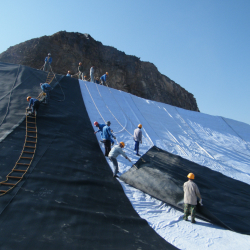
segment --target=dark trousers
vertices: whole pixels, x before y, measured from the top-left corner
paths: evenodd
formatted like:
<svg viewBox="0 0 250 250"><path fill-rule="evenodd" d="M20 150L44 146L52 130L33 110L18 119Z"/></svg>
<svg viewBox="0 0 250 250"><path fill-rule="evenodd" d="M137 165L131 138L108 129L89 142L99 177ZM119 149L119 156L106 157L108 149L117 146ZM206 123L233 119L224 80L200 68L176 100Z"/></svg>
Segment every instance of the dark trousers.
<svg viewBox="0 0 250 250"><path fill-rule="evenodd" d="M111 141L109 140L103 140L105 148L105 156L109 156L108 155L111 150Z"/></svg>
<svg viewBox="0 0 250 250"><path fill-rule="evenodd" d="M35 101L32 107L32 113L33 113L39 109L40 102L39 101Z"/></svg>
<svg viewBox="0 0 250 250"><path fill-rule="evenodd" d="M135 141L135 145L134 149L136 152L136 154L139 154L139 141Z"/></svg>
<svg viewBox="0 0 250 250"><path fill-rule="evenodd" d="M188 219L188 216L191 215L191 220L194 220L195 219L196 211L196 205L186 204L185 202L184 207L184 217L182 218L187 219Z"/></svg>

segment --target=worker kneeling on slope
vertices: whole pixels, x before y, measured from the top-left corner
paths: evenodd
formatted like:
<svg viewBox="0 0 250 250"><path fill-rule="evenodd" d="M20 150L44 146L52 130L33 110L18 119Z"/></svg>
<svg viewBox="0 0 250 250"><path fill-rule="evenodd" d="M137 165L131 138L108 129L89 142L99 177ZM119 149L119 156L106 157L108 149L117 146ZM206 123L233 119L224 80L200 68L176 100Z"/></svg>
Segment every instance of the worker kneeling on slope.
<svg viewBox="0 0 250 250"><path fill-rule="evenodd" d="M188 177L189 180L188 181L184 183L183 187L184 193L184 214L183 219L187 221L188 220L188 216L191 215L191 222L194 223L195 223L196 208L197 202L197 198L198 196L200 200L199 202L202 206L202 200L198 187L193 181L193 180L195 177L196 176L192 173L189 173L187 177Z"/></svg>
<svg viewBox="0 0 250 250"><path fill-rule="evenodd" d="M35 99L36 98L31 98L31 96L28 96L27 99L28 102L29 100L29 104L28 108L31 109L31 115L36 115L36 113L39 108L40 104L39 100Z"/></svg>
<svg viewBox="0 0 250 250"><path fill-rule="evenodd" d="M123 150L121 149L125 147L125 143L124 142L120 142L119 145L114 146L111 151L110 151L108 156L111 162L113 163L114 169L113 177L118 177L117 174L119 172L118 169L118 163L116 158L121 154L127 159L131 162L131 161L123 151Z"/></svg>

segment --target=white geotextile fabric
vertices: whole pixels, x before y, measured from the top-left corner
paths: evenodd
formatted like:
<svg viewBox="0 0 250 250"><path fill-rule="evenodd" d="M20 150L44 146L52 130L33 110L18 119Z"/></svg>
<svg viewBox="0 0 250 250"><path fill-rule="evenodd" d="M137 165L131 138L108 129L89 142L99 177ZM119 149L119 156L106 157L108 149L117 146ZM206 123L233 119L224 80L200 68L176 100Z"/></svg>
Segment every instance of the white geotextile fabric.
<svg viewBox="0 0 250 250"><path fill-rule="evenodd" d="M143 142L140 146L140 154L144 154L154 145L167 151L209 168L230 177L250 184L250 125L229 119L186 110L162 103L148 100L117 90L93 83L79 80L84 102L94 129L93 121L101 123L110 120L111 126L119 142L124 141L126 145L124 150L133 163L131 163L120 155L118 159L120 173L126 172L138 159L134 150L133 132L139 123L142 123ZM127 196L140 217L146 219L152 228L167 241L181 249L219 249L223 250L234 249L250 249L250 236L238 234L197 219L198 224L182 221L182 213L119 180ZM100 140L100 133L96 133L97 139ZM113 166L107 158L107 160L112 170ZM204 205L207 197L203 197ZM104 147L100 144L103 151Z"/></svg>

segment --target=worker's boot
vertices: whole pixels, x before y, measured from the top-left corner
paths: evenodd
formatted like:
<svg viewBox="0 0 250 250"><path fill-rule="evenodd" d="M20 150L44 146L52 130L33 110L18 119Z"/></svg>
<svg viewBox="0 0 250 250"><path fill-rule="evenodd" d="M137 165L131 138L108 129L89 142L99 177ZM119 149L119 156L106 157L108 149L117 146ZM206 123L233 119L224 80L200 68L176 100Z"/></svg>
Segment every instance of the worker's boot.
<svg viewBox="0 0 250 250"><path fill-rule="evenodd" d="M191 223L196 223L195 219L193 218L191 218Z"/></svg>

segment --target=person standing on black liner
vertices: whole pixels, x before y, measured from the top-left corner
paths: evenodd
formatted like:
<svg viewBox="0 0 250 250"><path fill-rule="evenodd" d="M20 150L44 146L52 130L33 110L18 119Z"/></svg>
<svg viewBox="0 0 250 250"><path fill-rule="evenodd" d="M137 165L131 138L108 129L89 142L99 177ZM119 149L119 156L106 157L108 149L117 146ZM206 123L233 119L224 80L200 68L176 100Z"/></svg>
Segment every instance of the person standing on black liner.
<svg viewBox="0 0 250 250"><path fill-rule="evenodd" d="M115 140L117 138L111 133L111 129L110 128L111 123L112 122L108 121L107 120L105 128L104 126L103 128L103 132L102 137L103 135L103 141L105 148L105 156L108 157L108 155L111 149L111 144L112 136Z"/></svg>
<svg viewBox="0 0 250 250"><path fill-rule="evenodd" d="M187 177L188 177L189 180L188 181L184 183L183 187L184 193L184 214L183 218L186 222L188 220L188 216L191 215L191 223L195 223L196 208L197 202L197 198L198 196L200 200L199 202L202 206L202 200L198 187L193 181L193 180L195 177L196 176L192 173L189 173Z"/></svg>

